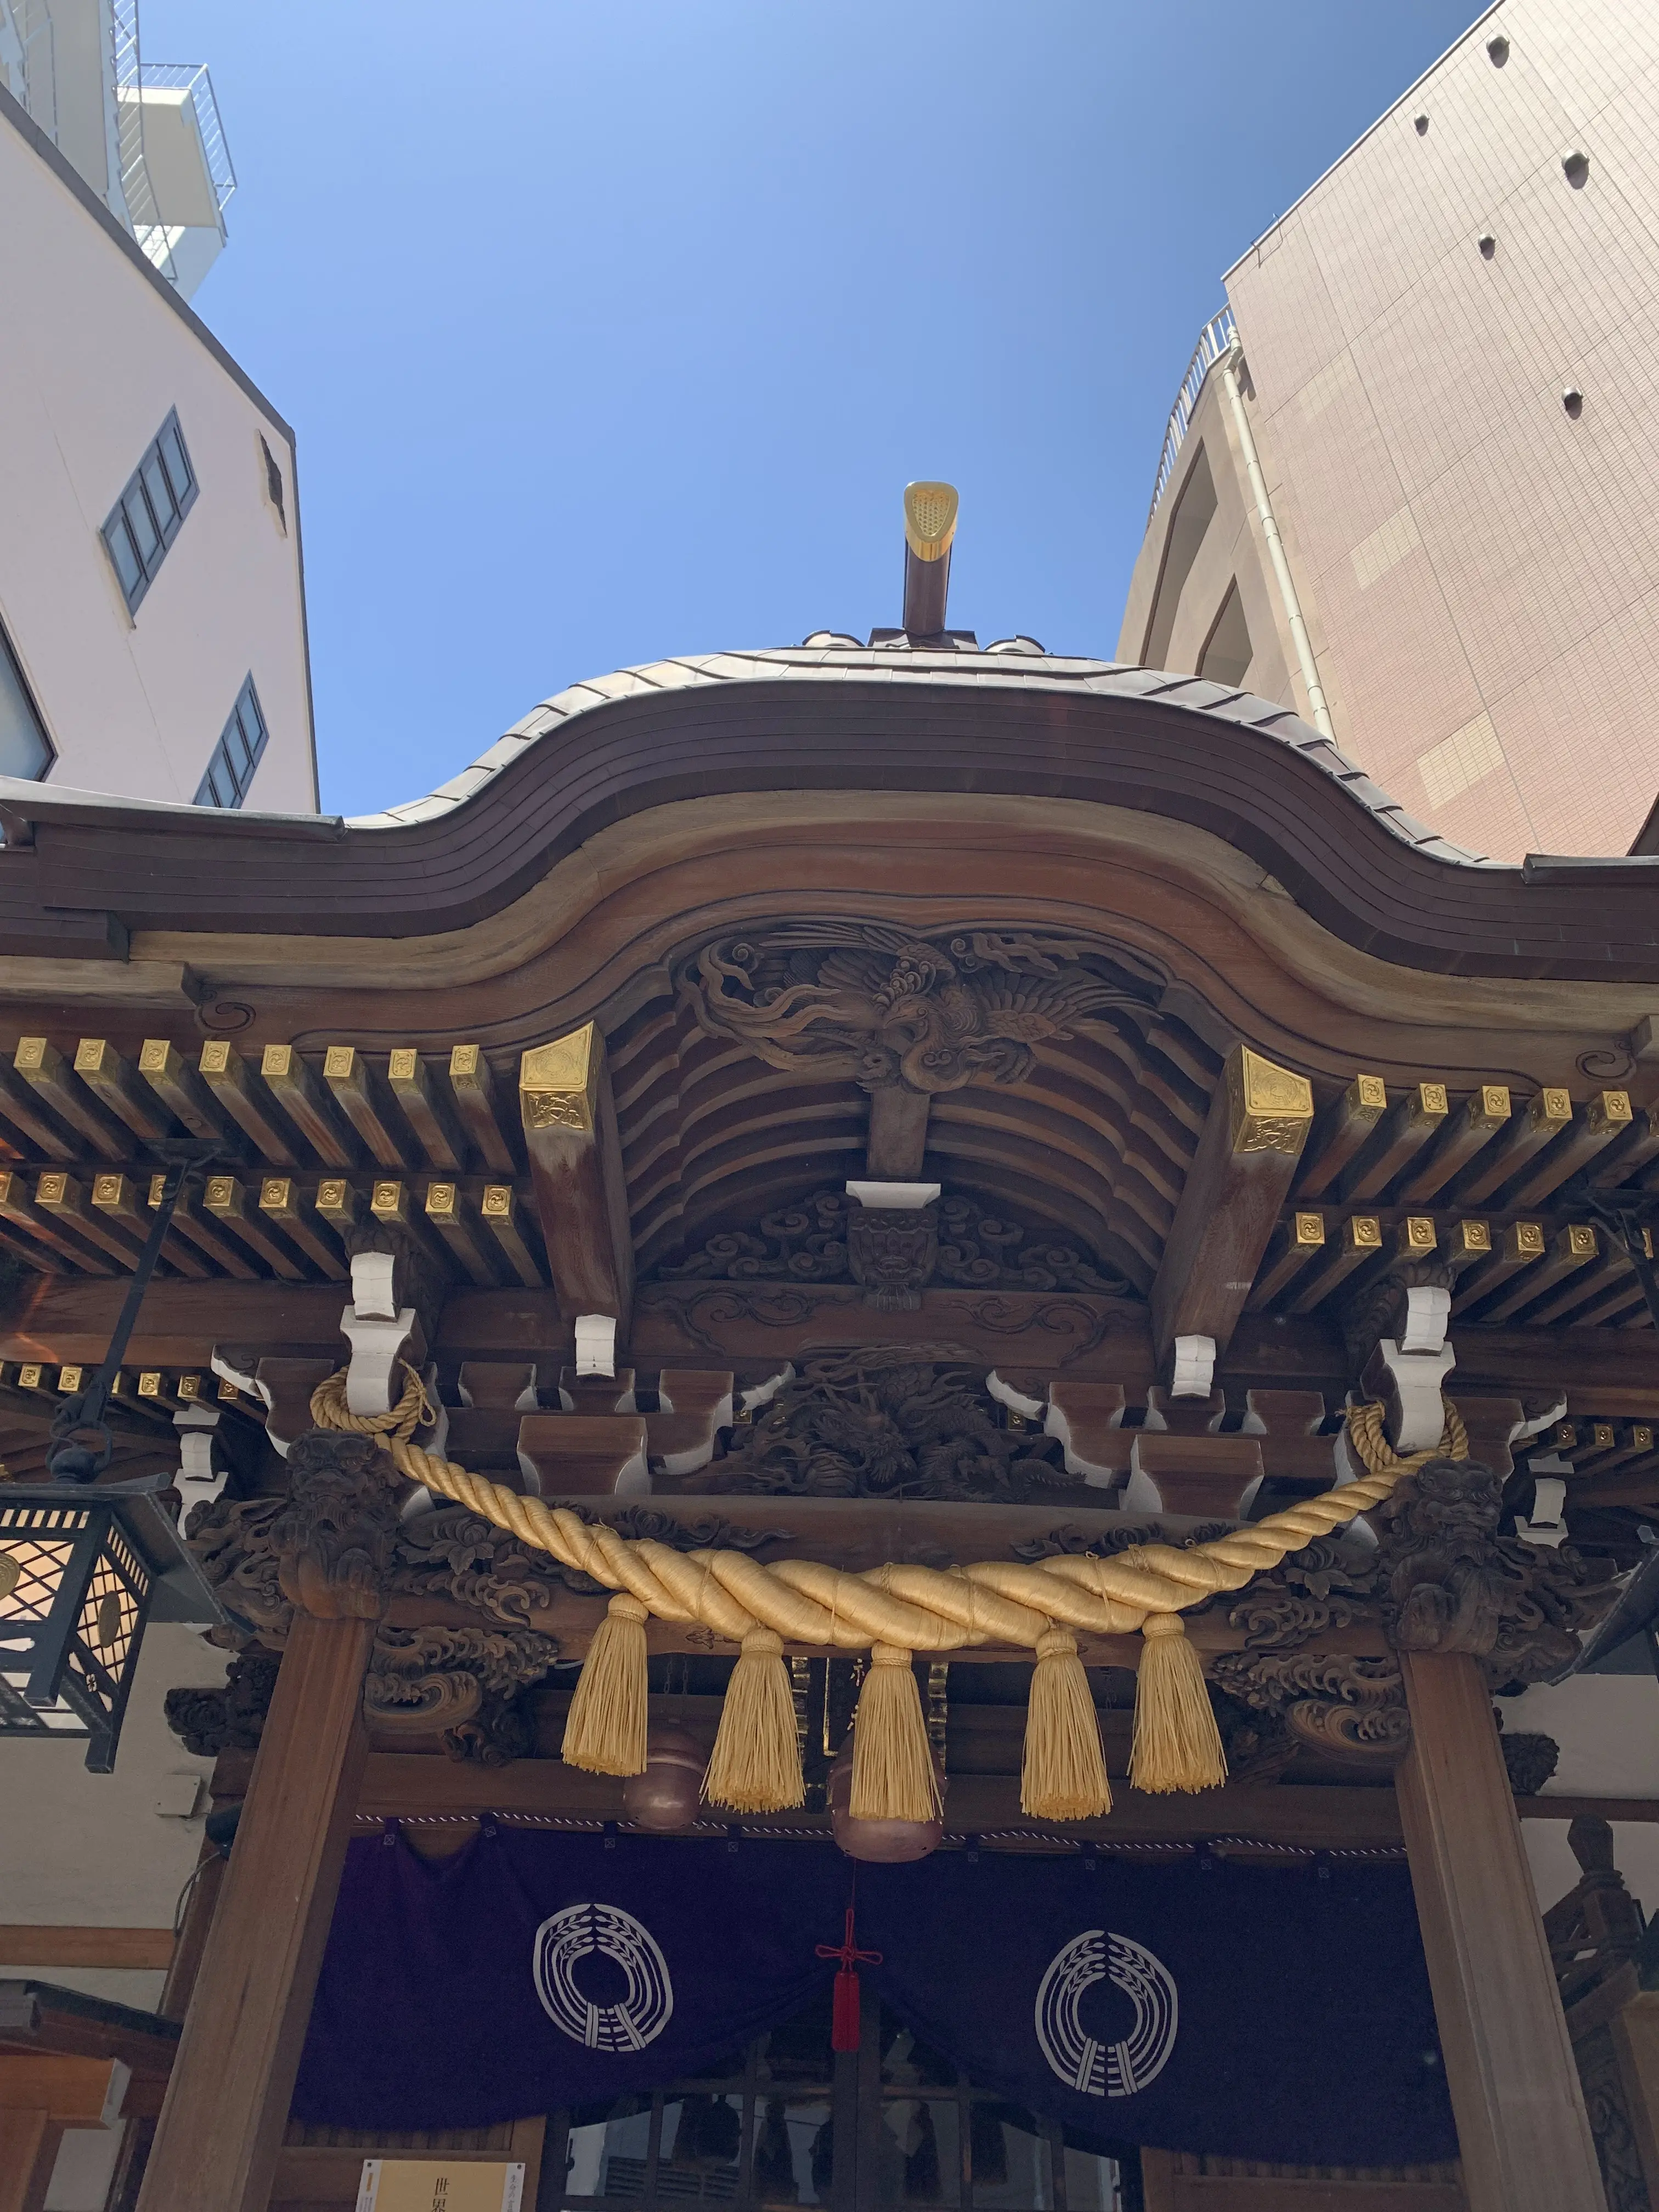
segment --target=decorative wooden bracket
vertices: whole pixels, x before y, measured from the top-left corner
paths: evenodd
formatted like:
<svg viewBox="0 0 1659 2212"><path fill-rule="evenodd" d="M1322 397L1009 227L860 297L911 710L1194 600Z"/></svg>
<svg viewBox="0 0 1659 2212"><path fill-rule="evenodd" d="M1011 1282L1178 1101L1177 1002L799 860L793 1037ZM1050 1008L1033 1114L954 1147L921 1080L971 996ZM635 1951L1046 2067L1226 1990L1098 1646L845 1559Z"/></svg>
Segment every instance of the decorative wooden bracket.
<svg viewBox="0 0 1659 2212"><path fill-rule="evenodd" d="M659 1413L645 1417L650 1458L660 1461L666 1474L678 1477L696 1471L712 1461L718 1430L732 1425L734 1376L731 1370L662 1370L658 1386Z"/></svg>
<svg viewBox="0 0 1659 2212"><path fill-rule="evenodd" d="M634 1258L624 1175L602 1034L591 1021L575 1032L524 1053L520 1078L520 1108L535 1197L561 1316L574 1327L580 1316L610 1316L615 1322L617 1342L624 1350L629 1335L634 1283Z"/></svg>
<svg viewBox="0 0 1659 2212"><path fill-rule="evenodd" d="M1043 1431L1061 1440L1066 1473L1082 1476L1086 1486L1105 1489L1118 1488L1128 1475L1135 1431L1122 1428L1127 1395L1122 1385L1081 1381L1058 1376L1050 1382L1047 1409L1036 1406L1032 1411L1043 1413Z"/></svg>
<svg viewBox="0 0 1659 2212"><path fill-rule="evenodd" d="M519 1431L518 1457L527 1490L550 1498L648 1495L651 1486L646 1449L647 1425L645 1416L621 1414L586 1415L564 1413L525 1415Z"/></svg>
<svg viewBox="0 0 1659 2212"><path fill-rule="evenodd" d="M1174 1218L1152 1293L1154 1346L1161 1365L1172 1360L1178 1338L1210 1340L1217 1355L1224 1351L1249 1293L1290 1188L1314 1117L1312 1090L1305 1079L1270 1062L1239 1043L1231 1051ZM1206 1395L1210 1383L1196 1389L1205 1355L1191 1346L1183 1368L1193 1395Z"/></svg>

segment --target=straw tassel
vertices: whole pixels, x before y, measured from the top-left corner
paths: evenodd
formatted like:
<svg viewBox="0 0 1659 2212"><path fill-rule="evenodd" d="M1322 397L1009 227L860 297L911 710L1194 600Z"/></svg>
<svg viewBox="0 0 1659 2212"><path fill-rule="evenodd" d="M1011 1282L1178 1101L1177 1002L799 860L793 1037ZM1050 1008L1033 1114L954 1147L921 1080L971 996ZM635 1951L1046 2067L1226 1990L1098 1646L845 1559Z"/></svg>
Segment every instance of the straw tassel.
<svg viewBox="0 0 1659 2212"><path fill-rule="evenodd" d="M1150 1794L1200 1791L1225 1783L1227 1771L1224 1749L1206 1689L1200 1658L1188 1640L1178 1614L1152 1613L1142 1626L1143 1647L1139 1668L1130 1777L1134 1788Z"/></svg>
<svg viewBox="0 0 1659 2212"><path fill-rule="evenodd" d="M931 1821L939 1818L941 1810L937 1780L909 1650L878 1642L872 1650L872 1664L861 1687L855 1717L849 1812L854 1820Z"/></svg>
<svg viewBox="0 0 1659 2212"><path fill-rule="evenodd" d="M1030 1688L1021 1790L1021 1810L1033 1817L1057 1821L1100 1817L1110 1810L1111 1801L1097 1717L1074 1636L1067 1630L1051 1626L1036 1642L1036 1663Z"/></svg>
<svg viewBox="0 0 1659 2212"><path fill-rule="evenodd" d="M648 1609L634 1596L623 1592L613 1597L590 1645L575 1688L564 1732L561 1754L566 1765L622 1778L641 1774L646 1771L648 1692L645 1625Z"/></svg>
<svg viewBox="0 0 1659 2212"><path fill-rule="evenodd" d="M705 1798L740 1812L770 1812L800 1807L805 1802L796 1713L780 1636L757 1625L744 1635L741 1650L726 1692L718 1733L702 1787Z"/></svg>

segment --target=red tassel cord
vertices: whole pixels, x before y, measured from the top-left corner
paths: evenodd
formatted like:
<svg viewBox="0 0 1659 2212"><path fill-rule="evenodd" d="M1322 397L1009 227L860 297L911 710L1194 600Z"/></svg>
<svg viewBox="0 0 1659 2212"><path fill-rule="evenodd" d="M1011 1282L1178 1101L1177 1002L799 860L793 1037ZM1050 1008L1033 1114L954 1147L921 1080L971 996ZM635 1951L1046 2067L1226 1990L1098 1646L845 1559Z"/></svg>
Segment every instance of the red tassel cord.
<svg viewBox="0 0 1659 2212"><path fill-rule="evenodd" d="M817 1944L815 1954L821 1959L836 1959L840 1963L834 1984L832 2017L832 2051L837 2053L857 2051L860 2040L860 1982L857 1968L860 1963L882 1964L884 1955L878 1951L858 1948L855 1934L855 1907L850 1904L846 1911L844 1939L841 1946Z"/></svg>

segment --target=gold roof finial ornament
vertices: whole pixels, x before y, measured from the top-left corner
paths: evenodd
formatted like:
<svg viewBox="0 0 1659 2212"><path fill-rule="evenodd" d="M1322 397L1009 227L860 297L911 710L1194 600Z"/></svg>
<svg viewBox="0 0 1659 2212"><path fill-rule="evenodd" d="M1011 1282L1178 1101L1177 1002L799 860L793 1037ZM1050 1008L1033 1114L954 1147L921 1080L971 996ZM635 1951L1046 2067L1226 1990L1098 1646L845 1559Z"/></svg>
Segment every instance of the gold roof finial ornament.
<svg viewBox="0 0 1659 2212"><path fill-rule="evenodd" d="M916 481L906 486L903 501L906 546L902 629L912 639L940 636L945 631L949 586L950 556L957 526L958 501L956 488L940 481Z"/></svg>
<svg viewBox="0 0 1659 2212"><path fill-rule="evenodd" d="M943 559L951 549L955 535L958 509L958 495L955 487L944 482L918 481L907 485L903 496L905 532L908 546L919 561L930 563Z"/></svg>

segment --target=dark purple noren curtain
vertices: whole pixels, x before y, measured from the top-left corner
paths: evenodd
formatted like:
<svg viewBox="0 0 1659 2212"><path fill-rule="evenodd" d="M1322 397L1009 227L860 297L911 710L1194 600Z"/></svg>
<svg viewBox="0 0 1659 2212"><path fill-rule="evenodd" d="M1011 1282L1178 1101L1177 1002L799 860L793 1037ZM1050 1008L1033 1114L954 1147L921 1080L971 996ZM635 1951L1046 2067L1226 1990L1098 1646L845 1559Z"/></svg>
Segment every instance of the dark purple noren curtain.
<svg viewBox="0 0 1659 2212"><path fill-rule="evenodd" d="M914 2029L984 2087L1002 2093L1088 2138L1308 2164L1379 2166L1447 2160L1457 2154L1408 1879L1402 1868L1255 1870L1223 1864L1145 1867L1109 1859L942 1853L918 1864L857 1870L858 1940L884 1954L866 1978ZM471 2127L656 2087L708 2069L756 2034L801 2010L833 1970L815 1947L840 1941L854 1869L832 1846L615 1838L494 1828L450 1862L426 1864L392 1834L352 1844L295 2097L296 2116L311 2123L394 2130Z"/></svg>

